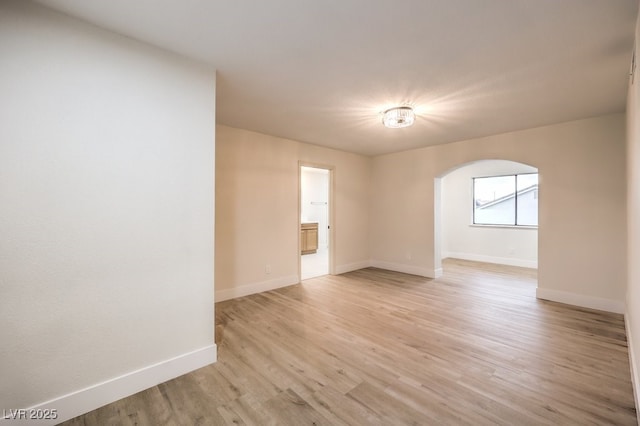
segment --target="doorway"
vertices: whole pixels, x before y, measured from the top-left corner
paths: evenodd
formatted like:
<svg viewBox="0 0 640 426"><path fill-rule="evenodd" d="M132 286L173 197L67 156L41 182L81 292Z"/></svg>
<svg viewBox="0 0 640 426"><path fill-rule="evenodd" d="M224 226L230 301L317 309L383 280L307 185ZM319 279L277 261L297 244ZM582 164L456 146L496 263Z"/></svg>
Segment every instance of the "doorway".
<svg viewBox="0 0 640 426"><path fill-rule="evenodd" d="M535 166L511 161L497 160L482 160L464 164L450 170L435 179L434 246L434 269L439 276L443 273L441 260L447 258L527 268L531 270L538 270L538 236L539 182L538 170Z"/></svg>
<svg viewBox="0 0 640 426"><path fill-rule="evenodd" d="M331 220L331 190L331 168L300 165L300 203L299 207L300 213L300 276L302 280L330 274Z"/></svg>

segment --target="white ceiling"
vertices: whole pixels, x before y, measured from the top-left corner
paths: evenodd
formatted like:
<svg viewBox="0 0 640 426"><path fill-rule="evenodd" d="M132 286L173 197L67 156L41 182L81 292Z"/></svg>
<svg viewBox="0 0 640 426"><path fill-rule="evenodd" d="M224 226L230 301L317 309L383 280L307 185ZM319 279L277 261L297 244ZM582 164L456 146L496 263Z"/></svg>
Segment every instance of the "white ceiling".
<svg viewBox="0 0 640 426"><path fill-rule="evenodd" d="M122 34L157 45L217 67L217 121L222 124L367 155L387 153L616 112L624 111L638 0L232 0L40 0L42 4ZM382 126L380 112L399 103L413 105L419 115L414 126L403 129L387 129Z"/></svg>

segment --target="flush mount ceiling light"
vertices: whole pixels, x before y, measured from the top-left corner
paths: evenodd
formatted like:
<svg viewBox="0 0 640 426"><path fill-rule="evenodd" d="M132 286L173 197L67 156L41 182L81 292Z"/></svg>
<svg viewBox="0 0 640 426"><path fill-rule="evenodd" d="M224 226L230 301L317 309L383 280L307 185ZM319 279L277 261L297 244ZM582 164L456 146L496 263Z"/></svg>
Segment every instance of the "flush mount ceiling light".
<svg viewBox="0 0 640 426"><path fill-rule="evenodd" d="M412 108L407 106L401 106L388 109L389 110L384 111L382 121L386 128L401 128L411 126L415 120L415 116L414 112Z"/></svg>

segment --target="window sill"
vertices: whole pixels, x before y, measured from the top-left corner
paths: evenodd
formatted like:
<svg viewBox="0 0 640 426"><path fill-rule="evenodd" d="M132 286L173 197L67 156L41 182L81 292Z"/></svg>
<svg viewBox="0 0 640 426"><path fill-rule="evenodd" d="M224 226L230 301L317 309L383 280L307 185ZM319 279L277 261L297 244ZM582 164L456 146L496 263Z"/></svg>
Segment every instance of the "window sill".
<svg viewBox="0 0 640 426"><path fill-rule="evenodd" d="M468 226L472 227L485 228L501 228L514 229L518 229L537 230L538 226L513 225L508 225L486 224L471 224Z"/></svg>

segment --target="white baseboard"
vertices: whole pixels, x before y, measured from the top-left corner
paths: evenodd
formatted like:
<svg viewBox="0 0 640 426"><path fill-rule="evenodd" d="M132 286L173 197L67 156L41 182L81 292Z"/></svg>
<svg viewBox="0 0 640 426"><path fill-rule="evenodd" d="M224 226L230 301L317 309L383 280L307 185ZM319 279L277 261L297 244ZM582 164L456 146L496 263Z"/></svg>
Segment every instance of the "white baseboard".
<svg viewBox="0 0 640 426"><path fill-rule="evenodd" d="M57 419L39 420L0 419L0 423L15 425L25 424L54 425L86 413L113 402L195 370L216 362L217 358L217 348L214 344L197 350L154 364L142 368L88 387L33 406L26 409L26 416L32 410L57 410Z"/></svg>
<svg viewBox="0 0 640 426"><path fill-rule="evenodd" d="M356 262L344 265L340 265L335 267L335 274L337 275L357 270L369 267L371 266L371 261L367 260L365 261Z"/></svg>
<svg viewBox="0 0 640 426"><path fill-rule="evenodd" d="M215 301L218 302L246 296L296 284L300 282L298 276L294 275L291 275L261 282L243 285L229 289L216 290L215 295Z"/></svg>
<svg viewBox="0 0 640 426"><path fill-rule="evenodd" d="M615 313L624 314L625 310L625 306L624 302L620 301L589 296L573 293L555 290L546 289L537 287L536 292L536 298L563 303L581 307L600 310Z"/></svg>
<svg viewBox="0 0 640 426"><path fill-rule="evenodd" d="M298 276L291 275L261 282L243 285L229 289L223 289L215 291L215 301L218 302L246 296L272 290L300 283ZM367 260L343 265L335 266L335 274L341 274L365 268L372 266L370 260Z"/></svg>
<svg viewBox="0 0 640 426"><path fill-rule="evenodd" d="M439 278L443 276L443 268L438 268L434 270L434 278Z"/></svg>
<svg viewBox="0 0 640 426"><path fill-rule="evenodd" d="M443 252L441 257L444 259L449 257L452 258L489 263L530 268L537 269L538 267L538 262L534 260L521 259L515 258L508 258L469 253L453 252Z"/></svg>
<svg viewBox="0 0 640 426"><path fill-rule="evenodd" d="M435 270L424 268L418 266L402 264L376 260L371 260L371 266L378 268L399 272L431 278L437 278L437 271Z"/></svg>
<svg viewBox="0 0 640 426"><path fill-rule="evenodd" d="M627 310L625 317L625 326L630 366L631 377L637 415L638 424L640 424L640 391L639 387L640 385L639 366L637 365L637 361L635 357L635 350L636 348L632 339L630 315L631 310Z"/></svg>

